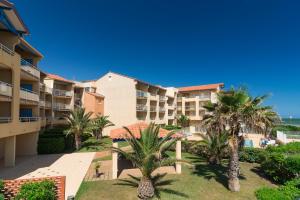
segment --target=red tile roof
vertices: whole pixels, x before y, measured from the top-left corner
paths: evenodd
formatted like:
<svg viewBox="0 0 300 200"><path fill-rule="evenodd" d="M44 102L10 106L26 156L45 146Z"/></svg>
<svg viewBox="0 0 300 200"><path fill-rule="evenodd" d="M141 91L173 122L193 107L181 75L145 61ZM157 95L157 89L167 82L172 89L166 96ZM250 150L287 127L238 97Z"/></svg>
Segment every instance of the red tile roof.
<svg viewBox="0 0 300 200"><path fill-rule="evenodd" d="M74 84L74 82L66 79L58 75L52 74L47 74L46 78L52 79L65 82Z"/></svg>
<svg viewBox="0 0 300 200"><path fill-rule="evenodd" d="M212 84L204 85L194 86L184 87L178 88L179 92L197 91L198 90L211 90L216 89L220 87L222 87L220 88L224 87L224 83L215 83L217 84Z"/></svg>
<svg viewBox="0 0 300 200"><path fill-rule="evenodd" d="M140 130L142 130L142 131L148 127L149 126L147 123L143 122L138 122L138 123L127 126L126 127L133 133L136 138L140 138ZM124 139L128 137L129 135L126 129L122 128L119 128L111 130L110 134L110 138L115 139ZM165 130L167 129L160 128L159 133L159 137L163 137L169 133L171 131ZM177 133L172 136L174 137L181 137L181 134Z"/></svg>

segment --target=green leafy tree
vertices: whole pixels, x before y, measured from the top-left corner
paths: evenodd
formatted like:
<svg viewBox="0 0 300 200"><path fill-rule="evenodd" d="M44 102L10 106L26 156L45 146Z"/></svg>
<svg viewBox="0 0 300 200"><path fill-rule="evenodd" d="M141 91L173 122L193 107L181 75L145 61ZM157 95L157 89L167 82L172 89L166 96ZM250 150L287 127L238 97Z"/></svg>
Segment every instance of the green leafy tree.
<svg viewBox="0 0 300 200"><path fill-rule="evenodd" d="M79 108L75 108L72 112L71 110L70 115L67 116L68 128L66 132L68 136L68 134L74 134L75 140L76 148L78 151L81 147L81 135L84 133L88 132L88 130L90 130L91 123L91 119L90 118L92 114L91 112L86 113L85 110L85 108L77 107Z"/></svg>
<svg viewBox="0 0 300 200"><path fill-rule="evenodd" d="M218 100L217 103L209 103L204 107L212 114L205 116L204 120L207 130L211 132L222 133L227 132L229 137L230 157L228 177L229 176L228 186L231 191L240 191L239 176L239 155L238 157L240 133L245 129L260 133L268 134L272 128L274 124L278 122L279 118L276 112L272 111L272 107L261 105L267 96L261 96L252 98L246 90L242 88L236 90L233 88L227 91L222 91L217 95Z"/></svg>
<svg viewBox="0 0 300 200"><path fill-rule="evenodd" d="M178 118L177 116L177 124L179 125L183 128L185 128L189 126L190 120L187 116L182 114L182 116L181 114Z"/></svg>
<svg viewBox="0 0 300 200"><path fill-rule="evenodd" d="M137 139L134 135L128 128L124 127L128 133L128 138L126 139L133 151L129 152L126 152L119 148L113 148L113 150L119 153L132 162L141 172L142 176L138 185L137 191L139 199L149 199L153 197L155 192L152 174L153 171L162 166L166 166L174 164L177 160L174 158L167 157L165 153L168 150L173 146L178 139L172 137L176 132L170 132L162 138L159 137L159 131L160 127L152 123L146 128L142 132L140 129L140 139Z"/></svg>
<svg viewBox="0 0 300 200"><path fill-rule="evenodd" d="M93 133L97 140L102 138L103 132L104 129L111 126L115 126L114 125L109 119L108 120L109 116L102 116L98 115L95 119L92 120L92 127Z"/></svg>

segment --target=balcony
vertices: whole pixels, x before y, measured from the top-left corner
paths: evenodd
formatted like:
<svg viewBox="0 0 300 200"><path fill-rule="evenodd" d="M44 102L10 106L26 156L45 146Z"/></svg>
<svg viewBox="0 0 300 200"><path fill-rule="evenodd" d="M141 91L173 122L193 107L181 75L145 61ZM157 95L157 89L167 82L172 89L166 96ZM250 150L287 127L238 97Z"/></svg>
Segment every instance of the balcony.
<svg viewBox="0 0 300 200"><path fill-rule="evenodd" d="M168 99L164 96L159 96L159 100L160 102L164 102Z"/></svg>
<svg viewBox="0 0 300 200"><path fill-rule="evenodd" d="M156 106L150 106L150 112L156 112Z"/></svg>
<svg viewBox="0 0 300 200"><path fill-rule="evenodd" d="M41 118L37 117L21 117L19 118L20 122L35 122L39 120Z"/></svg>
<svg viewBox="0 0 300 200"><path fill-rule="evenodd" d="M7 66L11 67L14 61L14 59L15 53L10 49L4 45L0 43L0 63L2 63L6 65Z"/></svg>
<svg viewBox="0 0 300 200"><path fill-rule="evenodd" d="M20 98L25 100L36 101L34 102L39 102L39 95L36 93L30 90L23 88L21 88L20 93Z"/></svg>
<svg viewBox="0 0 300 200"><path fill-rule="evenodd" d="M45 84L43 83L39 83L40 89L40 91L44 92L45 90Z"/></svg>
<svg viewBox="0 0 300 200"><path fill-rule="evenodd" d="M21 58L21 69L29 74L35 78L40 79L40 71L37 69L38 68L25 60Z"/></svg>
<svg viewBox="0 0 300 200"><path fill-rule="evenodd" d="M142 104L137 104L136 109L137 111L142 112L147 112L147 106Z"/></svg>
<svg viewBox="0 0 300 200"><path fill-rule="evenodd" d="M159 112L161 113L165 112L165 108L163 107L159 107Z"/></svg>
<svg viewBox="0 0 300 200"><path fill-rule="evenodd" d="M53 89L46 86L45 87L45 92L49 94L52 94L53 93Z"/></svg>
<svg viewBox="0 0 300 200"><path fill-rule="evenodd" d="M147 99L148 95L147 92L141 91L142 90L137 90L136 93L137 98L140 99Z"/></svg>
<svg viewBox="0 0 300 200"><path fill-rule="evenodd" d="M177 102L181 102L182 101L182 97L177 97Z"/></svg>
<svg viewBox="0 0 300 200"><path fill-rule="evenodd" d="M45 102L45 107L47 108L51 108L52 107L52 103L48 101Z"/></svg>
<svg viewBox="0 0 300 200"><path fill-rule="evenodd" d="M71 105L60 103L54 103L53 106L54 111L55 110L62 111L67 110L71 110Z"/></svg>
<svg viewBox="0 0 300 200"><path fill-rule="evenodd" d="M12 90L13 86L10 84L0 81L0 95L11 97L12 97Z"/></svg>
<svg viewBox="0 0 300 200"><path fill-rule="evenodd" d="M195 106L185 106L185 111L193 111L197 108Z"/></svg>
<svg viewBox="0 0 300 200"><path fill-rule="evenodd" d="M3 123L7 123L11 122L12 118L11 120L11 117L0 117L0 124Z"/></svg>
<svg viewBox="0 0 300 200"><path fill-rule="evenodd" d="M72 97L73 96L73 92L64 90L56 89L53 90L53 95L57 97Z"/></svg>
<svg viewBox="0 0 300 200"><path fill-rule="evenodd" d="M45 101L44 100L40 100L39 103L40 107L45 107Z"/></svg>

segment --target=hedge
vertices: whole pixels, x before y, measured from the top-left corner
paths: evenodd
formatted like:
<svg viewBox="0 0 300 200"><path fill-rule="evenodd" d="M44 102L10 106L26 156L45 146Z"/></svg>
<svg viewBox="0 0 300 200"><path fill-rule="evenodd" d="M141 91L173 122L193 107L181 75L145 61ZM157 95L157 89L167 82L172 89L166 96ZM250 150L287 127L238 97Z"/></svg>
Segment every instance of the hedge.
<svg viewBox="0 0 300 200"><path fill-rule="evenodd" d="M255 163L261 163L265 158L267 152L263 149L247 147L243 147L239 152L239 157L240 161L244 162Z"/></svg>
<svg viewBox="0 0 300 200"><path fill-rule="evenodd" d="M56 198L56 193L55 191L56 187L54 182L52 181L47 180L40 182L26 183L22 185L20 190L18 194L15 199L18 200L28 199L33 200L55 200Z"/></svg>
<svg viewBox="0 0 300 200"><path fill-rule="evenodd" d="M65 148L65 141L64 137L51 137L51 135L48 136L50 137L39 137L38 144L38 153L41 154L47 154L60 153L64 152Z"/></svg>

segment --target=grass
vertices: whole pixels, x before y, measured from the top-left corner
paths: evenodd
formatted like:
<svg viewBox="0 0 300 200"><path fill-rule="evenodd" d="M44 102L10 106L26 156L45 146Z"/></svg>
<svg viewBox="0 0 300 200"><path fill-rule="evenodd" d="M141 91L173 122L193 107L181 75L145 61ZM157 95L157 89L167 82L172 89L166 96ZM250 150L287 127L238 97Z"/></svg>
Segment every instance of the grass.
<svg viewBox="0 0 300 200"><path fill-rule="evenodd" d="M180 175L167 175L165 179L175 179L176 181L171 185L166 187L168 188L183 193L189 197L185 197L172 194L162 193L161 199L167 199L178 200L183 199L220 200L218 199L227 200L243 200L245 199L252 200L256 199L254 192L259 188L265 186L275 186L267 180L263 178L256 173L258 165L257 164L241 163L241 175L240 179L241 187L241 191L237 193L230 192L227 188L227 179L226 174L227 170L226 163L221 166L210 166L202 159L187 153L183 153L183 158L191 163L195 167L187 166L183 166L183 173ZM136 200L136 188L126 186L116 185L122 181L118 180L112 180L110 181L83 182L77 194L76 199L79 200L91 200L95 199L112 200L116 200L120 199L125 200Z"/></svg>
<svg viewBox="0 0 300 200"><path fill-rule="evenodd" d="M103 137L102 139L98 140L97 140L93 137L91 137L82 143L82 148L77 152L96 152L110 150L110 149L112 146L112 140L108 137ZM119 147L123 147L128 146L128 143L125 141L120 141L122 142L118 142L119 146Z"/></svg>

